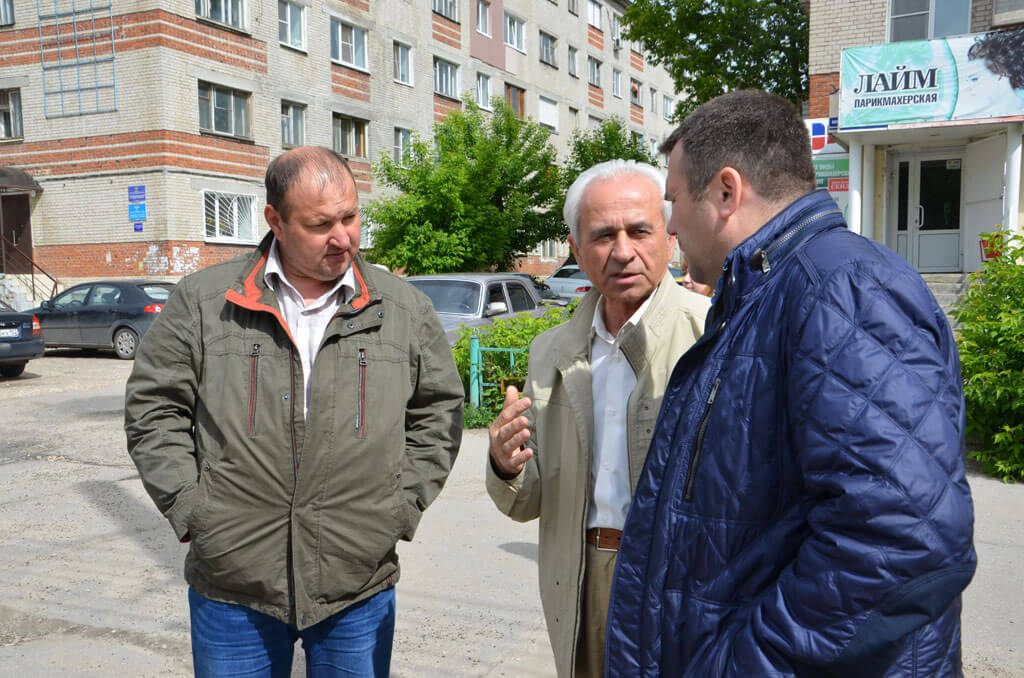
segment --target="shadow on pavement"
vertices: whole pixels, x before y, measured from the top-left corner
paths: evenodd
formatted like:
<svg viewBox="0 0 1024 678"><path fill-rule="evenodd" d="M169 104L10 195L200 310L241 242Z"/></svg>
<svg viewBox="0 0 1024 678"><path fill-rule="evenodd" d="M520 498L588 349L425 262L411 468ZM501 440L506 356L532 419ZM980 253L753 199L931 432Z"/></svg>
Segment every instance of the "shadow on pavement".
<svg viewBox="0 0 1024 678"><path fill-rule="evenodd" d="M536 562L538 561L538 546L536 543L522 542L510 542L498 546L503 550L511 554L523 557Z"/></svg>

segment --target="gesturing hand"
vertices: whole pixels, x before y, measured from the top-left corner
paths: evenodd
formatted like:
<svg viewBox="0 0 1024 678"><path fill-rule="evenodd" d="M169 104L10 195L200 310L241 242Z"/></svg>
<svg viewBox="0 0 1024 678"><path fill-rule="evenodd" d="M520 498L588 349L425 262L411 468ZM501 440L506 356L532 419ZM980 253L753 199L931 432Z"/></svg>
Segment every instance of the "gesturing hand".
<svg viewBox="0 0 1024 678"><path fill-rule="evenodd" d="M524 446L531 434L527 427L528 421L523 414L530 406L531 402L529 398L520 398L518 391L513 385L506 390L503 409L489 428L490 454L500 476L511 478L519 474L525 464L533 455L533 450Z"/></svg>

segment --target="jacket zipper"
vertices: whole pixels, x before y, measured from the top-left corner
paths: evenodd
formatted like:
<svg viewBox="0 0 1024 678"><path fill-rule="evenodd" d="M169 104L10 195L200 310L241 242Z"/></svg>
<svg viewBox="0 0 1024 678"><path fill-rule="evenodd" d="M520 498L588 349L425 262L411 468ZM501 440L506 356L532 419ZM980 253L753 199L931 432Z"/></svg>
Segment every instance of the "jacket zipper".
<svg viewBox="0 0 1024 678"><path fill-rule="evenodd" d="M297 469L298 465L297 456L295 426L295 383L294 354L294 347L290 345L289 350L290 384L290 395L289 393L290 413L291 449L293 458L293 482L297 483Z"/></svg>
<svg viewBox="0 0 1024 678"><path fill-rule="evenodd" d="M707 427L711 412L721 381L721 377L717 377L707 400L705 412L700 421L693 454L686 477L684 497L685 501L691 501L696 478L696 473L699 463L701 455L705 432Z"/></svg>
<svg viewBox="0 0 1024 678"><path fill-rule="evenodd" d="M807 226L824 217L834 214L842 214L841 210L828 210L811 216L798 224L785 233L777 240L766 249L759 249L754 252L752 256L752 260L759 257L761 270L764 274L768 274L772 268L769 259L769 255L794 237Z"/></svg>
<svg viewBox="0 0 1024 678"><path fill-rule="evenodd" d="M250 437L254 436L255 430L257 397L258 389L258 374L259 360L261 353L261 344L253 344L250 356L250 392L248 418L248 434Z"/></svg>
<svg viewBox="0 0 1024 678"><path fill-rule="evenodd" d="M366 434L365 419L365 395L367 362L365 349L360 348L358 351L359 377L358 381L359 385L358 403L355 424L359 439L364 439Z"/></svg>

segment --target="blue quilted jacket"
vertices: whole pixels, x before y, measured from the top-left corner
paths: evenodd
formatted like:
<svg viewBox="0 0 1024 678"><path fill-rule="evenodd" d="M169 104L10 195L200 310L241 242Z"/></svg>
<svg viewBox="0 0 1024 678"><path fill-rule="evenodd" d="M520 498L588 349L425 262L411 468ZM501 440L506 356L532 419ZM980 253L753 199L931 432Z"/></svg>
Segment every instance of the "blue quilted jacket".
<svg viewBox="0 0 1024 678"><path fill-rule="evenodd" d="M847 230L839 210L825 191L802 196L729 254L703 338L681 358L672 375L627 521L616 569L608 621L606 665L608 676L740 676L960 676L960 594L973 575L977 558L972 545L973 509L963 463L964 408L958 355L948 323L919 275L895 253Z"/></svg>

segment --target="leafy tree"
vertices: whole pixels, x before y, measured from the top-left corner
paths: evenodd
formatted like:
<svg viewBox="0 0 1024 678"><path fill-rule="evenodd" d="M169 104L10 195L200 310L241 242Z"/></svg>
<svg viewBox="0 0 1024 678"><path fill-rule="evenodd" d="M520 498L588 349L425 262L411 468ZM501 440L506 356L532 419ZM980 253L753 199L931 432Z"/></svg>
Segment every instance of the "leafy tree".
<svg viewBox="0 0 1024 678"><path fill-rule="evenodd" d="M416 135L401 165L386 155L375 165L375 173L382 183L401 192L372 201L364 211L375 224L373 258L393 268L403 268L411 274L486 270L496 266L505 267L545 239L560 237L562 230L561 213L552 209L559 201L560 187L555 152L549 142L549 131L535 122L519 120L501 98L492 99L493 113L484 112L467 96L462 110L454 111L434 127L434 146Z"/></svg>
<svg viewBox="0 0 1024 678"><path fill-rule="evenodd" d="M783 97L798 105L807 98L808 18L801 10L798 0L637 0L626 8L623 18L627 38L642 42L649 59L656 64L662 63L674 80L677 90L687 96L677 106L675 117L681 119L699 105L725 92L746 88L759 88Z"/></svg>

